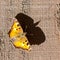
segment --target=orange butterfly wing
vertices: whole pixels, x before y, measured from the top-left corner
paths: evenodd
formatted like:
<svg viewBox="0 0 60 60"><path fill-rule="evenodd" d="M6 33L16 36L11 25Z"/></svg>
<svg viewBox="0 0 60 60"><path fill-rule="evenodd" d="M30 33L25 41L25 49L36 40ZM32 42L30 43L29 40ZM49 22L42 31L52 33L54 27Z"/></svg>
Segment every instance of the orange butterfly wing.
<svg viewBox="0 0 60 60"><path fill-rule="evenodd" d="M14 42L13 43L14 46L20 48L27 50L30 50L30 48L31 50L30 45L26 36L25 37L26 33L25 35L21 26L18 21L14 21L14 22L9 33L10 38L15 38Z"/></svg>

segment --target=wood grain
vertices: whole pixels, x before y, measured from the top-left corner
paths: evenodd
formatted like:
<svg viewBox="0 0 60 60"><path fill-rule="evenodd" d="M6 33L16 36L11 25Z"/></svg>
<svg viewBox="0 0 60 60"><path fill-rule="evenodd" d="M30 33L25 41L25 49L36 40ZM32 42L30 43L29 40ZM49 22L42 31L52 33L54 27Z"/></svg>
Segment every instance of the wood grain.
<svg viewBox="0 0 60 60"><path fill-rule="evenodd" d="M0 46L0 60L60 60L60 32L58 28L57 27L57 20L54 15L55 14L57 9L56 4L58 4L60 1L58 0L0 0L0 43L1 41ZM18 13L22 13L21 12L25 14L26 14L31 17L34 21L35 22L40 20L40 23L38 25L42 30L44 33L46 37L46 38L45 42L39 45L34 45L30 46L32 47L32 50L29 52L28 52L24 50L15 48L11 42L10 43L10 39L8 35L9 34L7 34L13 22L12 18L14 18Z"/></svg>

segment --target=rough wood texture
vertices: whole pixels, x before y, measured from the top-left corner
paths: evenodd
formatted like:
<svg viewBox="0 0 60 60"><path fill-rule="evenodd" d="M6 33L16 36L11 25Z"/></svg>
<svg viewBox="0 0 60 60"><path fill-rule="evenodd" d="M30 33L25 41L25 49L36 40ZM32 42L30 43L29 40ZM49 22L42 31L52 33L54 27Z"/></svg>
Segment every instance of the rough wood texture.
<svg viewBox="0 0 60 60"><path fill-rule="evenodd" d="M58 0L0 0L0 42L1 40L0 47L0 60L60 60L60 31L57 26L57 20L54 15L56 12L57 8L56 3L57 5L60 1ZM34 45L30 46L32 47L32 50L29 52L28 52L24 50L15 48L11 42L10 43L10 39L8 35L9 34L7 34L13 21L14 20L10 20L17 15L18 13L22 12L26 14L34 19L34 23L35 22L40 20L40 23L38 25L43 31L46 37L46 38L45 42L39 45Z"/></svg>

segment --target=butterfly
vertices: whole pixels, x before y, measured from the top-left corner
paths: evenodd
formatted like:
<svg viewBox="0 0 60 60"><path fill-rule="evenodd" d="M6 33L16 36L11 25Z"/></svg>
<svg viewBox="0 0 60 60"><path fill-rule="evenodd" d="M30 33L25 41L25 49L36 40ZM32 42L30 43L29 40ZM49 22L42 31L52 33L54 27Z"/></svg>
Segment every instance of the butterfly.
<svg viewBox="0 0 60 60"><path fill-rule="evenodd" d="M38 25L40 21L38 21L35 23L34 24L34 20L29 16L23 13L18 13L15 17L13 24L9 32L9 37L11 38L15 38L11 41L13 41L13 45L16 47L25 49L26 50L31 50L31 47L29 46L34 45L39 45L44 42L45 42L45 40L46 38L44 33L41 28L36 25Z"/></svg>
<svg viewBox="0 0 60 60"><path fill-rule="evenodd" d="M27 37L26 38L26 33L24 33L22 28L20 24L17 20L18 19L14 19L13 25L12 26L9 32L9 36L10 38L14 38L13 45L18 48L21 48L27 50L31 50L30 45L30 44Z"/></svg>

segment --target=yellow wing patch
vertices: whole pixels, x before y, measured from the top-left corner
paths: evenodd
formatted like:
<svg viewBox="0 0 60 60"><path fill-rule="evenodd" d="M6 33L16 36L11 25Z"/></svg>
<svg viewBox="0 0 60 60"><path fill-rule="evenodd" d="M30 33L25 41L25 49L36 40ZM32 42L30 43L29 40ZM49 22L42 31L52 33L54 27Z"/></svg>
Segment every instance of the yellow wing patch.
<svg viewBox="0 0 60 60"><path fill-rule="evenodd" d="M22 37L16 38L18 39L13 42L13 43L16 47L25 49L29 50L30 49L30 45L26 37L26 36Z"/></svg>
<svg viewBox="0 0 60 60"><path fill-rule="evenodd" d="M9 33L9 37L11 38L15 38L14 42L13 40L13 45L16 47L21 48L26 50L30 50L30 48L31 50L30 45L27 38L25 33L24 33L22 28L18 21L17 20L15 21L14 22Z"/></svg>
<svg viewBox="0 0 60 60"><path fill-rule="evenodd" d="M13 38L17 36L22 33L23 33L23 30L18 21L14 21L13 25L12 26L9 34L10 38Z"/></svg>

